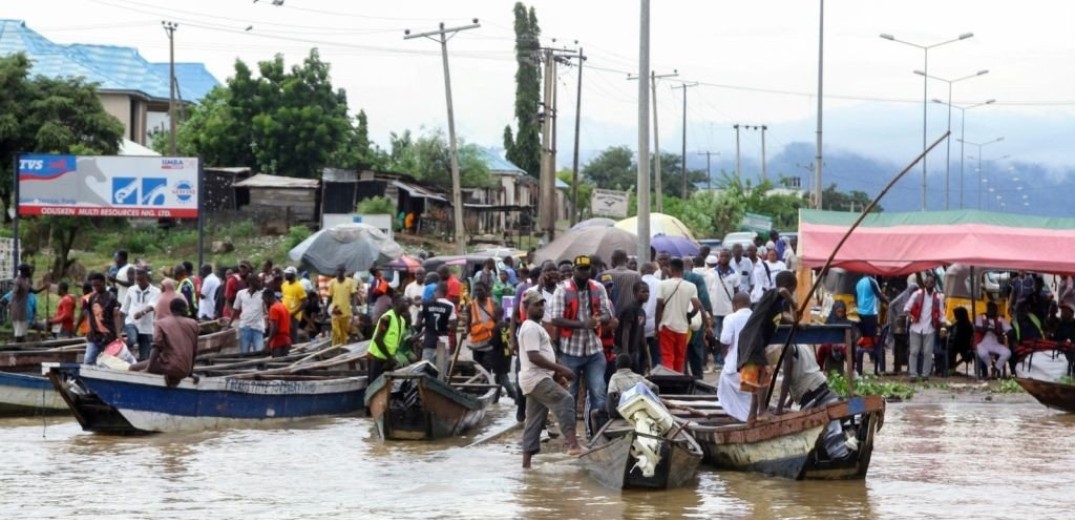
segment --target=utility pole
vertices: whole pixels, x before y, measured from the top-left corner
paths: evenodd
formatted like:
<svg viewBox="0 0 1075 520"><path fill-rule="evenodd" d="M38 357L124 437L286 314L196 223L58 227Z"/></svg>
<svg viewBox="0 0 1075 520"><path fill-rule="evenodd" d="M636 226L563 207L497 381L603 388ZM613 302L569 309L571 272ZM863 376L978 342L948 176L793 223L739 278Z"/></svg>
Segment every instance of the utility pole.
<svg viewBox="0 0 1075 520"><path fill-rule="evenodd" d="M819 0L819 30L818 63L817 121L816 138L815 168L814 177L814 205L815 209L822 209L822 172L823 158L822 154L823 86L824 12L824 0Z"/></svg>
<svg viewBox="0 0 1075 520"><path fill-rule="evenodd" d="M453 218L453 236L458 254L465 254L466 244L463 217L463 205L460 181L458 151L455 132L454 115L447 47L448 40L461 31L479 28L478 18L474 18L470 25L446 28L443 22L439 24L439 29L416 34L411 34L409 29L405 31L404 39L427 38L441 44L448 121L452 190Z"/></svg>
<svg viewBox="0 0 1075 520"><path fill-rule="evenodd" d="M711 163L711 156L714 155L720 156L719 152L706 151L697 152L698 155L706 155L707 183L707 190L712 191Z"/></svg>
<svg viewBox="0 0 1075 520"><path fill-rule="evenodd" d="M736 129L737 155L737 177L739 174L739 131L740 125L745 130L761 131L761 171L760 180L762 181L767 180L767 175L765 137L765 133L767 129L767 125L742 125L737 124L732 126Z"/></svg>
<svg viewBox="0 0 1075 520"><path fill-rule="evenodd" d="M573 226L577 223L579 214L578 201L578 178L579 156L580 123L581 103L581 96L583 64L587 58L583 55L583 50L580 46L577 57L579 61L577 84L575 130L572 177L572 210L569 223Z"/></svg>
<svg viewBox="0 0 1075 520"><path fill-rule="evenodd" d="M563 49L543 48L545 63L544 122L543 127L541 189L541 203L539 207L539 213L540 219L546 232L546 243L550 242L555 239L557 218L556 195L556 155L557 83L557 63L563 59L577 56L576 51Z"/></svg>
<svg viewBox="0 0 1075 520"><path fill-rule="evenodd" d="M687 147L687 88L697 86L699 83L683 83L679 86L673 86L672 89L679 88L683 90L683 110L682 137L681 172L683 176L682 195L683 200L686 200L689 194L688 187L687 155L686 151Z"/></svg>
<svg viewBox="0 0 1075 520"><path fill-rule="evenodd" d="M736 133L736 175L737 179L740 183L742 182L741 167L740 140L740 124L734 124L733 127Z"/></svg>
<svg viewBox="0 0 1075 520"><path fill-rule="evenodd" d="M678 71L674 70L672 74L667 74L657 75L652 69L650 72L650 83L652 100L653 116L654 158L653 157L654 171L654 187L656 207L656 211L659 213L663 212L662 189L663 191L660 155L659 142L658 109L656 93L657 83L658 79L675 77L678 76ZM627 79L632 80L639 78L629 74Z"/></svg>
<svg viewBox="0 0 1075 520"><path fill-rule="evenodd" d="M649 87L648 82L650 74L649 46L650 38L650 0L640 0L639 62L638 117L638 154L637 195L638 199L637 232L638 239L637 254L639 261L650 261L650 184L649 161L649 123L648 119L649 105Z"/></svg>
<svg viewBox="0 0 1075 520"><path fill-rule="evenodd" d="M176 84L175 67L174 44L174 33L178 25L174 22L166 21L161 21L162 25L168 36L170 57L169 67L170 85L169 110L170 146L170 155L174 157L177 153L176 143L177 125L176 102Z"/></svg>

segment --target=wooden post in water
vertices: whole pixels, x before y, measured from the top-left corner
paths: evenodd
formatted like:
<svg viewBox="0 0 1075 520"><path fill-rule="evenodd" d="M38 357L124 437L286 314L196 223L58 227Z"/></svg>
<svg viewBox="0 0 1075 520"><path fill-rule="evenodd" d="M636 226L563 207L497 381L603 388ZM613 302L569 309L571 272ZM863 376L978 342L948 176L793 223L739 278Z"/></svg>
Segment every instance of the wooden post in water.
<svg viewBox="0 0 1075 520"><path fill-rule="evenodd" d="M854 392L855 360L856 356L854 351L855 347L852 343L853 336L852 329L849 327L845 332L845 343L847 346L847 355L845 356L847 360L847 379L848 397L853 396Z"/></svg>

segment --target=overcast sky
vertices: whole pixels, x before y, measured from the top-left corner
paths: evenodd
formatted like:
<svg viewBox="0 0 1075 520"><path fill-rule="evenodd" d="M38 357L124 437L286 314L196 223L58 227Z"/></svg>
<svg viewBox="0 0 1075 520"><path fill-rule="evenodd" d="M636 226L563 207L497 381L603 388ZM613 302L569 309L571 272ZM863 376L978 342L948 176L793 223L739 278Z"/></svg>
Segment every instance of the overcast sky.
<svg viewBox="0 0 1075 520"><path fill-rule="evenodd" d="M290 64L300 59L315 45L332 65L333 84L347 90L351 108L367 110L374 139L384 145L389 131L447 126L439 45L429 40L403 40L403 29L429 30L442 21L455 26L478 17L483 27L459 35L449 44L458 131L467 141L499 147L504 125L513 122L514 74L512 1L496 0L363 1L289 0L279 8L269 1L36 0L5 3L4 16L20 19L52 41L136 46L149 61L168 61L168 46L160 20L176 20L176 61L205 63L221 82L230 75L235 58L252 63L282 52ZM951 79L989 68L989 74L956 84L953 99L958 105L996 99L997 104L967 112L967 140L982 141L1006 137L984 155L1045 162L1055 166L1075 164L1075 152L1067 144L1075 101L1075 29L1075 2L1054 1L908 0L874 1L830 0L825 7L825 145L907 163L921 147L922 79L911 72L923 67L923 51L877 37L881 32L918 43L937 43L971 31L975 37L930 50L929 73ZM682 79L702 83L688 92L688 150L717 150L726 158L734 155L733 122L768 125L770 154L790 142L814 140L817 83L818 1L801 0L735 2L656 0L652 2L652 65L659 74L677 69ZM573 46L576 39L589 57L584 74L582 148L593 150L616 144L636 145L637 84L625 76L638 70L639 2L630 0L534 0L545 43ZM665 81L658 90L662 148L680 149L682 94ZM560 77L561 150L570 150L576 71L564 69ZM947 123L945 107L930 104L930 137L939 137ZM948 98L947 84L931 81L928 98ZM743 153L756 154L760 146L757 136L743 135Z"/></svg>

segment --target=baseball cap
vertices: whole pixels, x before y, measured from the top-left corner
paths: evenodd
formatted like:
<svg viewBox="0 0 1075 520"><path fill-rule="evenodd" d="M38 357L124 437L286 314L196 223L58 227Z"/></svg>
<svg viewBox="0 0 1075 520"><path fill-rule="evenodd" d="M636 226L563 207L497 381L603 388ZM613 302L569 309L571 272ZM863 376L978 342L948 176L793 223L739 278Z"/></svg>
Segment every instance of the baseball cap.
<svg viewBox="0 0 1075 520"><path fill-rule="evenodd" d="M539 290L530 289L525 292L523 297L523 301L524 305L528 305L539 302L544 302L544 297Z"/></svg>
<svg viewBox="0 0 1075 520"><path fill-rule="evenodd" d="M580 268L587 268L591 267L591 260L590 256L586 255L581 255L574 258L573 267Z"/></svg>
<svg viewBox="0 0 1075 520"><path fill-rule="evenodd" d="M708 266L713 266L718 264L719 262L717 256L711 254L707 256L705 260L705 264Z"/></svg>
<svg viewBox="0 0 1075 520"><path fill-rule="evenodd" d="M284 273L287 274L293 274L291 275L297 274L297 269L293 266L289 266L284 269Z"/></svg>

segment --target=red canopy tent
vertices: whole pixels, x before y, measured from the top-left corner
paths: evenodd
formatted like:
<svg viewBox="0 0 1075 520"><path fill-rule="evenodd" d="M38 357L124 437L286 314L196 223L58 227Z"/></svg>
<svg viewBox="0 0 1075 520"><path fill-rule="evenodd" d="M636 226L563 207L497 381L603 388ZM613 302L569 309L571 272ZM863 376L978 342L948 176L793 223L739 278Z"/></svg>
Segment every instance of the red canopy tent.
<svg viewBox="0 0 1075 520"><path fill-rule="evenodd" d="M1075 273L1075 219L993 213L973 210L870 214L851 234L833 260L832 266L855 272L883 275L902 275L953 263L995 268L1060 274ZM820 269L859 215L853 213L800 209L799 254L803 266Z"/></svg>

